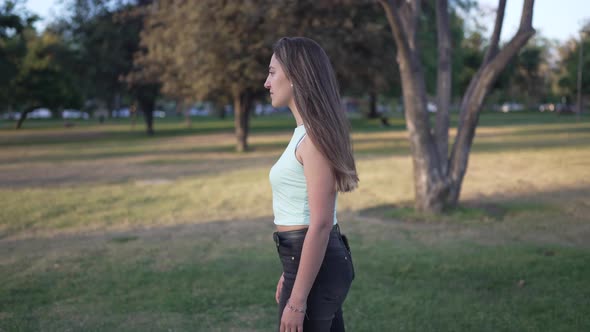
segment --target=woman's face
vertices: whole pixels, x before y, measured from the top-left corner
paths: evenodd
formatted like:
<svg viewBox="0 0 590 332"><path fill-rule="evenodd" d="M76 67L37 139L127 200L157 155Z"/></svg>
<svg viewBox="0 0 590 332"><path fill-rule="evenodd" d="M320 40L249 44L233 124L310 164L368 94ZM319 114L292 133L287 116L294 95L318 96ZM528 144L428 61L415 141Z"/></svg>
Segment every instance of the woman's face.
<svg viewBox="0 0 590 332"><path fill-rule="evenodd" d="M287 78L280 64L273 53L269 67L269 73L263 87L269 89L272 106L276 108L281 107L288 106L291 102L293 95L291 83Z"/></svg>

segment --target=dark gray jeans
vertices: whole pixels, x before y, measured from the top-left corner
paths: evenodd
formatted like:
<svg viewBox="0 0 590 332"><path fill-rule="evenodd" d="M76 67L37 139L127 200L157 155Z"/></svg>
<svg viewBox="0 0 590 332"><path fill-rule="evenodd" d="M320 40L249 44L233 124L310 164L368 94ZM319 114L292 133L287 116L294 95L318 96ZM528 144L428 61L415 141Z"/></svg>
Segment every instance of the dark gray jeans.
<svg viewBox="0 0 590 332"><path fill-rule="evenodd" d="M304 322L304 332L336 332L345 331L342 310L342 305L347 295L354 277L354 269L347 239L340 232L339 226L335 225L330 234L325 256L317 276L308 296L306 316ZM303 243L308 229L283 232L274 232L273 237L283 266L284 278L283 287L281 291L279 305L279 322L292 290L299 265Z"/></svg>

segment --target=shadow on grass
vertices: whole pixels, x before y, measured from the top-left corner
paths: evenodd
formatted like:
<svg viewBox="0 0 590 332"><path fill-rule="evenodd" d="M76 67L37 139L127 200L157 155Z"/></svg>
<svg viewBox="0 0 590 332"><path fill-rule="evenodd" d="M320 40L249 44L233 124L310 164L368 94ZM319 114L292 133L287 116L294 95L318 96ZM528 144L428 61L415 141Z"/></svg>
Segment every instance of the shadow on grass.
<svg viewBox="0 0 590 332"><path fill-rule="evenodd" d="M590 199L590 186L581 186L566 188L558 188L554 190L538 191L527 193L498 193L475 199L468 199L460 200L458 207L446 209L442 214L435 214L415 211L413 201L400 202L393 204L379 205L358 211L361 216L368 216L390 221L427 224L432 223L455 224L486 223L493 223L502 222L517 215L529 215L533 217L532 222L537 222L535 216L540 216L545 219L558 218L576 218L581 219L585 217L585 213L590 213L590 204L586 202Z"/></svg>
<svg viewBox="0 0 590 332"><path fill-rule="evenodd" d="M504 221L507 217L516 213L525 213L529 212L542 213L554 213L562 211L558 206L554 206L548 203L534 202L500 202L488 201L484 202L469 200L460 202L458 207L446 210L440 214L434 214L416 211L412 202L401 202L397 204L375 206L361 211L360 214L386 220L391 220L416 223L449 223L464 224L486 222L499 222Z"/></svg>

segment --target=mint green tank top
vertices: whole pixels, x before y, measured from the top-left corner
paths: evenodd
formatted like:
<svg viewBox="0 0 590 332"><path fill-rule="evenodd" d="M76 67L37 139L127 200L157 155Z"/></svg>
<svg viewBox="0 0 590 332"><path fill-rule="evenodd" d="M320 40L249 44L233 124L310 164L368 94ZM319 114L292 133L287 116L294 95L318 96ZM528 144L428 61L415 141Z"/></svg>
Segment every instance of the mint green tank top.
<svg viewBox="0 0 590 332"><path fill-rule="evenodd" d="M289 226L296 225L309 225L310 221L310 214L308 200L306 180L304 174L303 166L297 159L295 153L297 147L306 134L305 125L301 125L295 128L294 133L288 145L283 153L270 170L269 178L272 190L273 202L274 223L277 225ZM336 201L335 203L333 223L337 225L336 208Z"/></svg>

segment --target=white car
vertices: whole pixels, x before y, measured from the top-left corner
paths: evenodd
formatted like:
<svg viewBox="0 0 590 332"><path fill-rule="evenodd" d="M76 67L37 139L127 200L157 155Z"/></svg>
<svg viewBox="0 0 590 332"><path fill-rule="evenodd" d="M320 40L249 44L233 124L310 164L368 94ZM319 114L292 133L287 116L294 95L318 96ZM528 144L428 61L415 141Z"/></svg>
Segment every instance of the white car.
<svg viewBox="0 0 590 332"><path fill-rule="evenodd" d="M278 109L276 109L269 104L256 104L255 109L255 114L258 115L263 115L270 114L278 112Z"/></svg>
<svg viewBox="0 0 590 332"><path fill-rule="evenodd" d="M539 111L542 112L546 112L544 111L551 112L555 111L556 107L556 105L551 103L547 103L549 104L541 104L539 107Z"/></svg>
<svg viewBox="0 0 590 332"><path fill-rule="evenodd" d="M427 104L427 111L431 113L436 113L437 111L437 105L435 103L429 102Z"/></svg>
<svg viewBox="0 0 590 332"><path fill-rule="evenodd" d="M21 116L21 113L19 112L8 112L3 114L2 118L6 120L19 120Z"/></svg>
<svg viewBox="0 0 590 332"><path fill-rule="evenodd" d="M120 108L122 109L114 110L112 112L112 117L115 118L127 118L130 116L130 112L129 108Z"/></svg>
<svg viewBox="0 0 590 332"><path fill-rule="evenodd" d="M38 108L28 113L27 118L32 119L48 119L52 117L51 111L49 109L45 108Z"/></svg>
<svg viewBox="0 0 590 332"><path fill-rule="evenodd" d="M524 110L524 106L522 104L514 103L505 103L501 105L500 110L505 113L515 111L520 111Z"/></svg>
<svg viewBox="0 0 590 332"><path fill-rule="evenodd" d="M82 112L78 110L72 109L65 109L62 113L62 118L65 119L88 119L90 115L86 112Z"/></svg>
<svg viewBox="0 0 590 332"><path fill-rule="evenodd" d="M193 107L189 109L189 115L192 116L208 116L209 114L208 110L204 109L201 108L201 109Z"/></svg>

